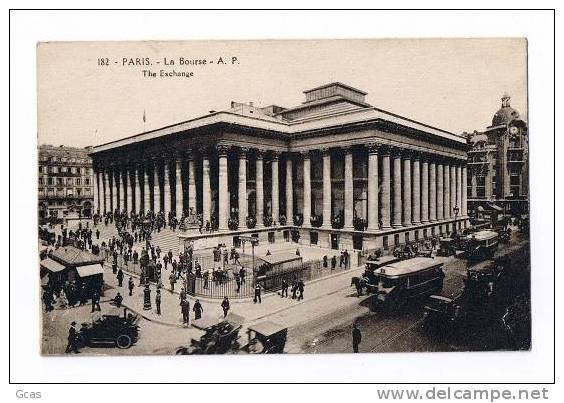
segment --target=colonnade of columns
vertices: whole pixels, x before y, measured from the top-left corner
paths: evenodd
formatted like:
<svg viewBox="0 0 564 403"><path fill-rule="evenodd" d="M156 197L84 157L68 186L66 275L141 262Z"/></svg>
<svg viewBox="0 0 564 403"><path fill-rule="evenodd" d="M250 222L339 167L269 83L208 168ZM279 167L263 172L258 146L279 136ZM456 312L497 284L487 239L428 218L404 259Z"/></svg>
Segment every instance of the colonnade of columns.
<svg viewBox="0 0 564 403"><path fill-rule="evenodd" d="M464 159L450 159L406 149L384 146L374 143L362 147L367 156L366 212L367 230L374 231L391 229L453 219L457 207L459 216L466 217L466 190L467 170ZM202 150L198 159L194 152L167 156L124 166L117 165L94 169L95 209L101 213L112 211L163 211L167 216L171 213L179 217L187 211L200 212L204 223L212 219L212 182L209 150ZM256 227L263 227L265 220L265 158L271 167L270 194L270 215L274 223L281 222L279 178L280 171L285 177L285 209L286 224L294 225L294 164L301 164L303 175L300 181L303 185L302 213L304 226L309 226L312 215L312 153L319 151L304 151L298 159L294 153L285 153L285 166L280 170L280 152L253 150L255 169L255 211ZM229 158L234 155L237 160L238 171L235 188L238 196L237 207L238 229L246 229L249 212L249 203L247 195L249 154L251 150L238 147L235 154L230 152L232 147L219 145L210 151L217 154L217 196L218 226L220 231L228 230L231 212L229 186ZM344 155L344 230L354 230L355 180L353 176L357 147L342 148ZM332 228L332 149L321 149L323 228ZM198 163L201 171L201 187L197 186L196 167ZM188 197L186 204L183 197L187 192Z"/></svg>

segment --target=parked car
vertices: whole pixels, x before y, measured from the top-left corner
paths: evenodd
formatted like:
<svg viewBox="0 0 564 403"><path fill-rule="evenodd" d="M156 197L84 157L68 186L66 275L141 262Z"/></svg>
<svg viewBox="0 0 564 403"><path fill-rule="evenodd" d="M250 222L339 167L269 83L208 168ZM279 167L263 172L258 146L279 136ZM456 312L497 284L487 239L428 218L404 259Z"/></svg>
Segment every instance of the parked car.
<svg viewBox="0 0 564 403"><path fill-rule="evenodd" d="M83 323L79 333L79 345L84 346L96 347L96 346L112 344L121 349L127 349L137 342L139 335L139 328L138 323L140 319L138 315L129 313L127 308L123 308L123 316L120 308L116 308L111 311L103 315L98 319L91 323Z"/></svg>

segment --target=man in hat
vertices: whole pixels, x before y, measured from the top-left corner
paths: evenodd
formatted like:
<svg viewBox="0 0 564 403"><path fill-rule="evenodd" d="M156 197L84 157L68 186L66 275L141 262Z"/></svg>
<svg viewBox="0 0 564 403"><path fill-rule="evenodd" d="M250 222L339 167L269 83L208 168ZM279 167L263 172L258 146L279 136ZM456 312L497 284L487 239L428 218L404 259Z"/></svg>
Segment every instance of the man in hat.
<svg viewBox="0 0 564 403"><path fill-rule="evenodd" d="M200 299L196 299L195 304L194 302L193 310L195 313L195 320L196 320L200 319L203 312L203 308L199 300Z"/></svg>
<svg viewBox="0 0 564 403"><path fill-rule="evenodd" d="M123 298L119 292L118 292L116 296L113 298L113 302L118 308L121 307L122 301L123 303Z"/></svg>
<svg viewBox="0 0 564 403"><path fill-rule="evenodd" d="M257 303L257 301L260 303L262 303L261 298L261 289L260 284L257 283L254 290L254 303Z"/></svg>
<svg viewBox="0 0 564 403"><path fill-rule="evenodd" d="M159 315L161 315L161 294L160 289L157 289L155 299L156 309L156 313Z"/></svg>
<svg viewBox="0 0 564 403"><path fill-rule="evenodd" d="M118 286L122 288L123 282L124 275L122 270L121 267L120 267L117 273L116 277L118 281Z"/></svg>
<svg viewBox="0 0 564 403"><path fill-rule="evenodd" d="M71 322L68 334L68 339L67 337L68 343L65 352L65 353L69 353L72 351L76 353L79 353L77 346L76 340L77 338L76 323L74 320L73 322Z"/></svg>
<svg viewBox="0 0 564 403"><path fill-rule="evenodd" d="M101 308L99 303L100 301L100 294L98 290L94 290L92 294L91 301L92 309L91 313L92 312L96 311L94 310L101 311Z"/></svg>
<svg viewBox="0 0 564 403"><path fill-rule="evenodd" d="M228 299L227 296L225 296L221 304L222 310L223 308L224 316L225 317L226 317L230 308L230 304Z"/></svg>
<svg viewBox="0 0 564 403"><path fill-rule="evenodd" d="M361 333L357 326L356 321L353 325L352 337L353 347L353 351L354 353L358 353L358 347L361 341L362 337Z"/></svg>
<svg viewBox="0 0 564 403"><path fill-rule="evenodd" d="M132 292L135 286L134 287L134 282L132 278L132 276L130 276L128 284L129 292L129 296L132 296Z"/></svg>
<svg viewBox="0 0 564 403"><path fill-rule="evenodd" d="M188 327L189 323L189 319L190 305L188 300L187 299L183 299L180 304L181 306L181 311L183 319L183 323L187 325Z"/></svg>

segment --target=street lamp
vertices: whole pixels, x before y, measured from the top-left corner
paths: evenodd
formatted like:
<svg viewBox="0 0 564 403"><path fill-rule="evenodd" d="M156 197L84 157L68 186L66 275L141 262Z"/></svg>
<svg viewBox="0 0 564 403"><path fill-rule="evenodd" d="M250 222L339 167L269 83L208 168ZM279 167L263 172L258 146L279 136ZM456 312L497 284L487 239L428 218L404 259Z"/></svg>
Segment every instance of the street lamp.
<svg viewBox="0 0 564 403"><path fill-rule="evenodd" d="M458 206L456 204L454 208L453 207L454 217L454 233L456 236L457 232L457 225L456 227L457 216L460 210Z"/></svg>

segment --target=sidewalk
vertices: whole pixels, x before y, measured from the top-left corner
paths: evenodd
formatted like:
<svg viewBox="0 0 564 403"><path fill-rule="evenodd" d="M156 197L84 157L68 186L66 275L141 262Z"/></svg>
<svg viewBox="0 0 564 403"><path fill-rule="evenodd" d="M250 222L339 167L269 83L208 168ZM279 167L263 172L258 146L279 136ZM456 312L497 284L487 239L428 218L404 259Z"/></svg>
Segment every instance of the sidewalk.
<svg viewBox="0 0 564 403"><path fill-rule="evenodd" d="M299 301L288 298L282 298L276 293L263 294L262 303L254 303L252 299L230 300L230 312L243 316L246 324L262 319L275 314L309 302L343 289L350 287L350 277L360 275L363 269L359 268L339 271L334 274L306 283L304 293L305 300ZM154 303L156 291L156 287L151 283L151 292L152 310L143 310L144 300L143 287L138 286L139 278L133 277L135 285L132 296L129 296L128 284L129 274L125 273L123 287L117 287L117 280L110 267L106 266L104 274L104 282L112 288L105 292L105 298L113 298L119 291L124 298L123 305L138 313L146 319L164 325L176 327L185 327L182 322L182 317L179 304L179 287L174 293L166 289L161 289L162 300L161 305L161 315L157 315ZM206 299L200 298L203 309L203 319L218 320L224 316L221 306L222 299ZM196 298L189 296L188 300L192 309ZM193 310L190 316L191 324L194 317Z"/></svg>

